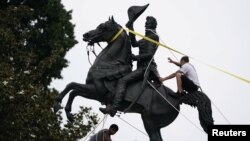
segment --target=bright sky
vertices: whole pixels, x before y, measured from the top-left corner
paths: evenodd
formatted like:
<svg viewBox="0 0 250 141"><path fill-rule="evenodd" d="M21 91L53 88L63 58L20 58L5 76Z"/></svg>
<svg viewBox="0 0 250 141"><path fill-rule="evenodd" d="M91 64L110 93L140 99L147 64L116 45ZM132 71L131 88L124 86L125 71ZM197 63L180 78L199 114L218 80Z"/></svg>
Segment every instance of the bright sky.
<svg viewBox="0 0 250 141"><path fill-rule="evenodd" d="M84 83L90 66L88 62L86 50L86 42L82 42L82 34L95 28L99 24L108 20L109 16L113 15L117 23L125 27L126 22L128 21L127 10L131 5L144 5L150 2L150 6L147 9L136 21L134 27L137 32L144 33L144 25L146 16L150 15L156 17L158 24L157 31L161 38L167 45L199 60L191 60L191 63L196 67L203 90L232 124L250 124L250 101L250 84L239 80L216 70L210 68L198 61L202 61L241 76L250 80L250 65L249 61L250 45L250 1L248 0L185 0L167 0L163 1L155 0L128 0L124 1L112 0L76 0L72 1L66 0L61 0L68 10L73 9L72 17L72 21L75 25L75 36L79 43L69 51L66 57L69 61L69 66L62 71L63 79L53 81L52 86L61 92L68 83L73 82ZM194 126L180 114L170 126L161 129L163 140L167 140L206 141L208 136ZM118 118L108 118L103 127L108 128L112 123L116 123L120 128L119 132L112 137L113 141L142 141L149 140L147 136L139 132ZM175 58L166 48L159 48L156 54L155 58L160 74L165 76L179 69L173 65L168 63L167 57ZM103 105L95 101L77 97L73 104L73 112L77 112L80 106L91 106L102 120L103 114L99 112L98 108ZM197 109L192 108L187 105L181 105L181 113L186 116L200 128ZM144 132L145 131L139 114L122 114L121 118L132 124ZM228 124L217 109L213 105L213 117L216 124ZM164 82L165 85L176 91L176 83L174 79ZM63 101L63 105L66 105L67 95ZM92 54L91 61L93 62L95 58ZM132 50L136 55L138 50ZM179 60L181 55L176 54ZM102 124L97 130L101 130ZM101 45L105 47L106 43Z"/></svg>

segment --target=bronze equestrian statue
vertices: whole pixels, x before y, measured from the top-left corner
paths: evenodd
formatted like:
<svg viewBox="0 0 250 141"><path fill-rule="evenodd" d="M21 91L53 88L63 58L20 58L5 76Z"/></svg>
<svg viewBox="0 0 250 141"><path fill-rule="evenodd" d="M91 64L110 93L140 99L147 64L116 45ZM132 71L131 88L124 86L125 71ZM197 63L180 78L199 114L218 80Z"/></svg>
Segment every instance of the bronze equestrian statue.
<svg viewBox="0 0 250 141"><path fill-rule="evenodd" d="M158 47L159 46L155 44L148 41L144 39L137 41L134 34L130 33L129 35L131 40L131 43L132 47L139 47L139 55L136 55L136 56L132 54L131 59L135 61L137 61L137 69L119 79L116 88L115 96L113 101L113 105L105 108L100 108L100 111L104 113L104 114L108 113L113 117L116 113L118 108L119 108L124 96L126 90L126 86L127 84L140 79L140 80L144 79L144 82L141 87L140 86L142 92L146 83L146 80L153 80L156 82L162 83L159 80L159 75L156 64L153 58L154 55ZM146 36L156 41L159 41L159 38L156 32L157 22L155 18L151 16L146 17L145 29L146 27L145 36ZM131 30L135 30L133 28L133 22L129 21L126 26Z"/></svg>
<svg viewBox="0 0 250 141"><path fill-rule="evenodd" d="M82 84L74 82L68 84L66 87L55 100L54 108L54 112L56 112L61 108L60 104L65 95L69 92L69 97L65 109L67 117L73 123L73 116L71 112L72 103L75 97L78 96L98 101L107 105L113 105L113 100L116 94L116 88L118 80L131 73L132 71L132 64L133 56L131 50L131 45L130 38L120 25L116 23L113 17L101 24L95 29L83 34L83 40L87 42L90 46L100 42L107 42L107 45L100 53L89 70L86 81L86 84ZM151 141L162 141L160 129L169 125L175 120L179 113L181 103L189 104L189 105L197 107L199 114L200 124L206 133L208 130L208 126L213 124L211 103L208 97L203 93L198 91L193 93L190 93L180 98L174 98L175 92L157 81L155 81L150 77L147 78L151 85L145 84L141 92L141 86L143 86L143 77L128 83L125 91L124 92L124 96L117 110L124 111L137 97L140 92L141 94L132 107L126 112L131 113L140 113L144 126L148 134ZM158 90L168 102L165 101L157 92Z"/></svg>

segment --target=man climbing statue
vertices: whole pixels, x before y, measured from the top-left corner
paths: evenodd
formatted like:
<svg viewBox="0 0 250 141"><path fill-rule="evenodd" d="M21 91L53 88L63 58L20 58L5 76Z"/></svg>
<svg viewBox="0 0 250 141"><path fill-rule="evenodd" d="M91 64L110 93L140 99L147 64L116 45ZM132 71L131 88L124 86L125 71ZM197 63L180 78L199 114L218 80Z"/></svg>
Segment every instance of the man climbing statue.
<svg viewBox="0 0 250 141"><path fill-rule="evenodd" d="M126 84L137 80L141 80L145 79L146 80L150 78L150 80L159 81L159 74L157 70L157 66L153 58L154 55L157 49L158 45L155 44L148 41L144 39L137 41L134 34L130 33L129 36L130 36L131 44L134 47L139 47L139 55L132 55L131 58L132 60L137 61L137 70L133 71L119 80L116 89L115 93L115 97L113 101L113 105L109 106L105 108L100 108L100 111L105 114L109 114L112 116L114 116L119 108L124 96L126 89ZM156 33L157 22L155 18L151 16L146 17L145 29L145 36L150 38L156 41L159 41L159 37ZM129 21L126 25L130 30L134 30L133 25L133 23L135 19L131 17ZM138 18L138 15L133 16Z"/></svg>
<svg viewBox="0 0 250 141"><path fill-rule="evenodd" d="M186 94L186 92L193 92L197 91L200 86L197 73L194 67L190 62L189 64L189 57L187 56L183 56L180 61L180 62L173 61L171 58L168 58L169 62L174 64L181 68L180 69L173 73L165 77L161 77L160 80L162 82L166 80L171 79L175 77L176 77L177 83L177 92L178 96Z"/></svg>

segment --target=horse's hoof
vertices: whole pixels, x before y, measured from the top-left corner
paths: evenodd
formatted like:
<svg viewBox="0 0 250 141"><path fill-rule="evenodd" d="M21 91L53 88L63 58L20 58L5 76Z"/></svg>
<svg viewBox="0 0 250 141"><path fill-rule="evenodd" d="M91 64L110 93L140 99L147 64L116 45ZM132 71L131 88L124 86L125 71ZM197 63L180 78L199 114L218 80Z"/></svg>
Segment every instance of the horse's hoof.
<svg viewBox="0 0 250 141"><path fill-rule="evenodd" d="M74 118L73 114L69 113L66 113L67 118L72 124L74 122Z"/></svg>
<svg viewBox="0 0 250 141"><path fill-rule="evenodd" d="M55 102L53 106L53 110L55 114L56 113L61 109L62 109L61 105L57 102Z"/></svg>

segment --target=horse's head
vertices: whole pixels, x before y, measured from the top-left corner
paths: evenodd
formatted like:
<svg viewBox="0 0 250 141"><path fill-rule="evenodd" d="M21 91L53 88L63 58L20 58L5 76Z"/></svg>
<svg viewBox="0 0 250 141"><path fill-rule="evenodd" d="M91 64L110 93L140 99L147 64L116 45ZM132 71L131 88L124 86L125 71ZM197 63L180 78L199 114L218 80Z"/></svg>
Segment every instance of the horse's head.
<svg viewBox="0 0 250 141"><path fill-rule="evenodd" d="M117 24L112 16L109 20L105 22L100 24L97 28L88 32L84 34L83 35L83 40L87 42L89 42L90 45L93 45L94 43L103 42L110 42L114 36L119 30L121 27L121 26Z"/></svg>

